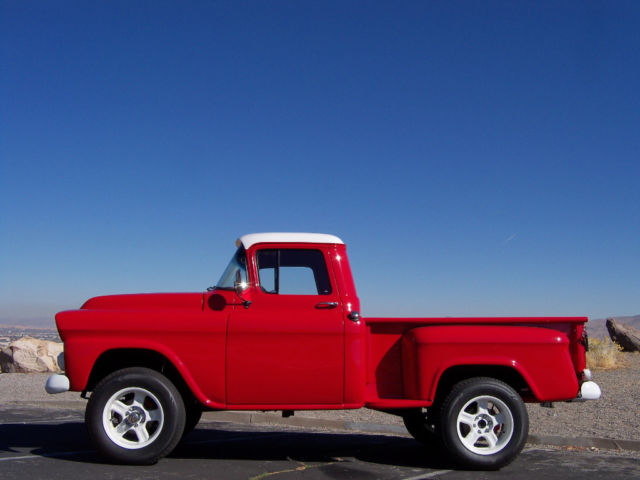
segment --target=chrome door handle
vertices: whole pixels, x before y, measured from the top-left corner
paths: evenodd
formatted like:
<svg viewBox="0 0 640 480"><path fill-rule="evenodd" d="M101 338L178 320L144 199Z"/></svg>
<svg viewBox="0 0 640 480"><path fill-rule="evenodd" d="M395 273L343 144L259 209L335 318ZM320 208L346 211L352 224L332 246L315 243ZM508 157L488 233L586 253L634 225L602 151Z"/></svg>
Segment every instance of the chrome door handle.
<svg viewBox="0 0 640 480"><path fill-rule="evenodd" d="M317 304L316 304L315 308L320 309L332 309L337 307L338 306L338 302L321 302Z"/></svg>

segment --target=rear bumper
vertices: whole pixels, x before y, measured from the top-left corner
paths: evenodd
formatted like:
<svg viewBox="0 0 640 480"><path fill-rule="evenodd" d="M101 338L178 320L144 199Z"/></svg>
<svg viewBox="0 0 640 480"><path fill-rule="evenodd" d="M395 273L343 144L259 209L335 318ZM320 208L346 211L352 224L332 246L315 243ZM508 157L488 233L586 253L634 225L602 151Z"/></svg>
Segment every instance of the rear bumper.
<svg viewBox="0 0 640 480"><path fill-rule="evenodd" d="M65 392L70 390L70 385L69 378L65 375L55 374L48 377L46 382L45 387L46 392L50 394L56 394Z"/></svg>

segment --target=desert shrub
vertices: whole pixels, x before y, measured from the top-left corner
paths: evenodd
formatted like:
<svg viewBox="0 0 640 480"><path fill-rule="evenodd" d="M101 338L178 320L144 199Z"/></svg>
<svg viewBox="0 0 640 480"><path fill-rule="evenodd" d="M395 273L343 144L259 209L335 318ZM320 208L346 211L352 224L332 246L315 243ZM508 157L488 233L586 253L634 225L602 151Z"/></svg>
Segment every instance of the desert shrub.
<svg viewBox="0 0 640 480"><path fill-rule="evenodd" d="M612 369L625 367L628 363L620 346L609 339L589 338L589 350L586 354L587 367L591 369Z"/></svg>

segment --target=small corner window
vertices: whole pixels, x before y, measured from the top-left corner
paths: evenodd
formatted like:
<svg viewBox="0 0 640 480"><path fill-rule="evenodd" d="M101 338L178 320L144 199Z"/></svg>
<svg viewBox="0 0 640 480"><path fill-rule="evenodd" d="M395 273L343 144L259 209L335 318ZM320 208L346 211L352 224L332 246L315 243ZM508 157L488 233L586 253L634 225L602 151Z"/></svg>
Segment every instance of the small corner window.
<svg viewBox="0 0 640 480"><path fill-rule="evenodd" d="M327 295L332 293L331 284L324 256L320 250L306 249L267 249L258 251L256 255L260 286L264 292L272 294L299 295Z"/></svg>
<svg viewBox="0 0 640 480"><path fill-rule="evenodd" d="M244 247L240 246L232 258L222 275L215 288L224 289L233 289L237 271L240 271L242 282L247 283L246 254Z"/></svg>

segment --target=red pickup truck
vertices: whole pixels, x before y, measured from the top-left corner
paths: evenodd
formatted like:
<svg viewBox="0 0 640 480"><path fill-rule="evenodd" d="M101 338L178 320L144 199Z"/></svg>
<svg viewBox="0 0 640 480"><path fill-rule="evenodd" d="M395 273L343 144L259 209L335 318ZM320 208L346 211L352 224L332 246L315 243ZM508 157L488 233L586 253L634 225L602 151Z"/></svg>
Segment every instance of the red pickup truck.
<svg viewBox="0 0 640 480"><path fill-rule="evenodd" d="M199 293L113 295L91 298L79 309L56 314L56 323L64 344L65 374L49 377L46 388L50 394L70 390L90 394L86 410L86 423L90 437L99 452L112 461L136 464L151 464L172 451L184 435L195 427L204 410L281 410L287 415L296 410L370 408L402 416L410 434L428 446L441 448L460 466L494 470L512 461L524 446L528 432L528 416L524 403L598 399L601 393L585 364L586 336L583 317L553 318L363 318L343 241L332 235L300 233L266 233L241 236L236 243L238 248L217 285Z"/></svg>

